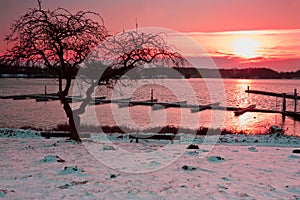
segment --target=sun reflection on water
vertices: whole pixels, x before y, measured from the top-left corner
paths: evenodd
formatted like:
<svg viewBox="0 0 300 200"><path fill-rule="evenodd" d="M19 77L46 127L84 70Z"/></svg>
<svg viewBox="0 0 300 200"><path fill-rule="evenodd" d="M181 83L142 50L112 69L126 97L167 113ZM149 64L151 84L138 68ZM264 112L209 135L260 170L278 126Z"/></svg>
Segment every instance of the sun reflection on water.
<svg viewBox="0 0 300 200"><path fill-rule="evenodd" d="M254 104L257 102L251 102L251 100L249 98L249 94L244 92L246 91L249 86L251 89L251 83L252 81L248 79L238 79L240 80L236 80L236 82L234 88L233 94L235 95L235 105L233 106L243 107L248 106L250 104Z"/></svg>

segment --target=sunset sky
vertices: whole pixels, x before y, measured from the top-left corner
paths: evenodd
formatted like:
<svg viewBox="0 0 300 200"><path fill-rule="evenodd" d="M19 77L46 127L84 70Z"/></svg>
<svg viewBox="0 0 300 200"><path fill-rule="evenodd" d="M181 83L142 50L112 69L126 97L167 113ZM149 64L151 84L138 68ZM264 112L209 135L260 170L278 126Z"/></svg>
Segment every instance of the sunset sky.
<svg viewBox="0 0 300 200"><path fill-rule="evenodd" d="M84 1L78 0L43 0L43 7L52 9L58 7L63 7L74 12L80 10L90 10L98 12L104 19L106 27L112 34L135 27L135 20L137 17L139 27L158 27L172 29L185 34L191 37L207 50L208 55L190 55L193 56L211 56L219 68L267 67L280 71L294 71L300 69L300 1L296 0L188 0L167 0L163 1L155 0L89 0ZM8 1L0 1L0 22L1 26L0 35L2 52L6 49L6 45L3 41L4 36L9 30L9 26L11 22L25 12L30 7L37 6L36 1L32 0L12 0Z"/></svg>

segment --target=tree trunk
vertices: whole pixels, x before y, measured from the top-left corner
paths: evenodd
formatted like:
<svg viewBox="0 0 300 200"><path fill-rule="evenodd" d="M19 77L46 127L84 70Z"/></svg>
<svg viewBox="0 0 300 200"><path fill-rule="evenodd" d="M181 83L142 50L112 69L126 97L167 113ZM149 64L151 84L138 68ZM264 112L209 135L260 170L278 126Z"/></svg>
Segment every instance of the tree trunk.
<svg viewBox="0 0 300 200"><path fill-rule="evenodd" d="M76 124L78 128L80 124L80 117L77 115L74 116L73 113L72 109L69 103L66 98L67 95L71 84L71 79L67 79L66 82L66 86L63 92L62 89L62 78L60 75L59 80L59 91L58 95L60 100L63 105L63 108L69 120L70 132L70 139L72 139L78 142L81 142L76 126Z"/></svg>
<svg viewBox="0 0 300 200"><path fill-rule="evenodd" d="M64 95L61 95L61 101L63 105L63 107L67 116L69 120L70 132L70 139L72 139L78 142L81 142L81 140L78 133L77 128L80 124L80 118L77 114L77 116L74 116L70 105Z"/></svg>
<svg viewBox="0 0 300 200"><path fill-rule="evenodd" d="M62 91L62 74L60 70L59 73L59 93L62 93L63 89Z"/></svg>

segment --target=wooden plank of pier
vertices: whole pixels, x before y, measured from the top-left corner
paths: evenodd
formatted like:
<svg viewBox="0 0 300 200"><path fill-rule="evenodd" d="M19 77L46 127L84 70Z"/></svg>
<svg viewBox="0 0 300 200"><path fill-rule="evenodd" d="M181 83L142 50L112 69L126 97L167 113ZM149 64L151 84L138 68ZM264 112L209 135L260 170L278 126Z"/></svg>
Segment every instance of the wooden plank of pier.
<svg viewBox="0 0 300 200"><path fill-rule="evenodd" d="M151 100L135 101L131 101L118 103L118 104L120 108L123 107L129 107L138 105L142 105L151 106L156 102L159 100L157 99L151 99Z"/></svg>
<svg viewBox="0 0 300 200"><path fill-rule="evenodd" d="M227 106L217 106L212 108L214 109L212 110L217 110L232 111L236 111L241 108L237 107ZM253 109L251 110L246 111L249 112L254 112L269 113L277 113L281 114L283 112L281 111L276 110L260 109ZM211 108L206 108L209 109L213 109Z"/></svg>
<svg viewBox="0 0 300 200"><path fill-rule="evenodd" d="M286 116L290 117L298 121L300 121L300 114L299 112L295 112L287 111L283 112L278 110L259 109L252 109L247 111L248 112L252 112L267 113L282 114ZM222 106L218 106L213 108L215 110L220 110L235 111L239 109L238 107L228 107ZM210 109L209 107L208 109Z"/></svg>
<svg viewBox="0 0 300 200"><path fill-rule="evenodd" d="M6 99L21 100L30 99L34 99L38 102L43 101L55 100L59 100L57 93L50 93L48 94L32 94L20 95L16 95L0 96L0 99ZM81 94L77 96L66 96L67 101L70 103L75 102L79 102L84 100L84 99ZM94 100L96 102L100 101L105 99L104 95L99 97L95 97ZM109 104L110 103L114 102L112 100L108 100Z"/></svg>
<svg viewBox="0 0 300 200"><path fill-rule="evenodd" d="M192 108L191 109L192 114L193 113L202 111L208 109L212 109L214 107L219 106L220 103L218 102L214 103L208 104L207 105L199 106Z"/></svg>
<svg viewBox="0 0 300 200"><path fill-rule="evenodd" d="M14 95L0 96L0 99L6 99L21 100L31 98L33 98L37 96L45 96L45 94L28 94L26 95ZM50 95L58 95L54 93L50 93L52 94L47 94Z"/></svg>
<svg viewBox="0 0 300 200"><path fill-rule="evenodd" d="M298 121L300 121L300 113L298 112L293 112L287 111L283 114L290 117Z"/></svg>
<svg viewBox="0 0 300 200"><path fill-rule="evenodd" d="M131 98L119 99L112 100L106 99L96 99L96 97L94 101L93 99L89 104L90 105L95 105L104 104L115 103L119 104L117 103L127 103L129 102Z"/></svg>
<svg viewBox="0 0 300 200"><path fill-rule="evenodd" d="M254 104L252 105L251 105L247 107L243 108L239 108L238 110L234 111L235 116L239 116L254 109L255 109L256 105Z"/></svg>
<svg viewBox="0 0 300 200"><path fill-rule="evenodd" d="M255 90L249 90L251 89L247 90L249 89L245 90L246 93L250 93L264 95L278 97L283 97L284 93L278 93L270 92ZM300 100L300 96L289 94L285 94L285 98L291 99L295 99L296 96L298 100L299 98Z"/></svg>
<svg viewBox="0 0 300 200"><path fill-rule="evenodd" d="M152 110L156 110L165 109L171 107L181 107L182 105L186 105L187 103L187 101L180 101L176 102L157 102L152 106Z"/></svg>
<svg viewBox="0 0 300 200"><path fill-rule="evenodd" d="M59 97L56 95L34 95L29 98L31 98L36 100L37 102L42 101L57 100L59 100Z"/></svg>
<svg viewBox="0 0 300 200"><path fill-rule="evenodd" d="M58 95L32 95L30 98L36 99L37 102L42 101L56 100L60 100L59 99ZM66 96L66 100L70 103L75 102L79 102L84 100L81 95L77 96Z"/></svg>

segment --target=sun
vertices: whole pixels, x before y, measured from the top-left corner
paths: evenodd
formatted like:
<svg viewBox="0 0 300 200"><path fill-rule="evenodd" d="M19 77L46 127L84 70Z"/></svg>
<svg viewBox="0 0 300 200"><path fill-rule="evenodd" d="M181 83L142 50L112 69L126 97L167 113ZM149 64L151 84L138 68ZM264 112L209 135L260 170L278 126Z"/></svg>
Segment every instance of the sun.
<svg viewBox="0 0 300 200"><path fill-rule="evenodd" d="M243 37L235 40L231 43L232 49L233 47L233 52L234 54L247 59L257 57L259 56L259 52L258 51L260 47L260 43L256 40L251 38Z"/></svg>

